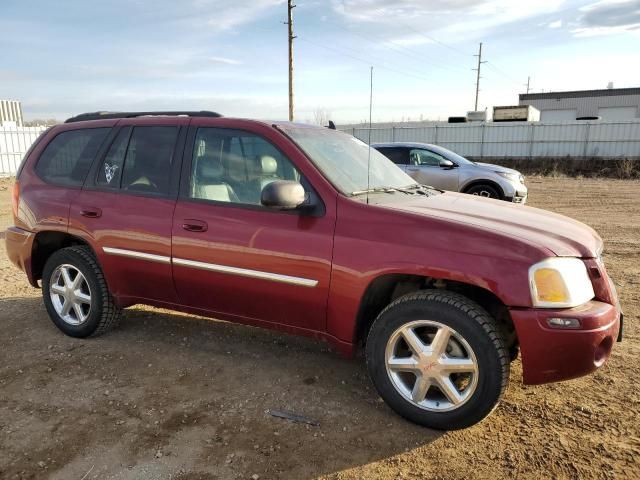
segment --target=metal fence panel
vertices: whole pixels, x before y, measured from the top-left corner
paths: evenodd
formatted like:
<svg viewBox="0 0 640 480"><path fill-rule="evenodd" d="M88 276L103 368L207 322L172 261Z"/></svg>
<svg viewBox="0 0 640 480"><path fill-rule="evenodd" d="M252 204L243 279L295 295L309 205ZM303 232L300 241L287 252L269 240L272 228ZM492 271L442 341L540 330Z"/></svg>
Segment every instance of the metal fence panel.
<svg viewBox="0 0 640 480"><path fill-rule="evenodd" d="M17 126L0 126L0 176L6 176L15 175L23 157L29 148L38 137L48 127L18 127Z"/></svg>
<svg viewBox="0 0 640 480"><path fill-rule="evenodd" d="M443 124L420 127L400 127L376 128L372 131L371 142L417 142L437 144L463 155L475 158L513 158L570 157L585 158L589 157L610 158L624 157L640 158L640 121L614 121L610 122L526 123ZM364 127L344 130L368 142L368 128Z"/></svg>

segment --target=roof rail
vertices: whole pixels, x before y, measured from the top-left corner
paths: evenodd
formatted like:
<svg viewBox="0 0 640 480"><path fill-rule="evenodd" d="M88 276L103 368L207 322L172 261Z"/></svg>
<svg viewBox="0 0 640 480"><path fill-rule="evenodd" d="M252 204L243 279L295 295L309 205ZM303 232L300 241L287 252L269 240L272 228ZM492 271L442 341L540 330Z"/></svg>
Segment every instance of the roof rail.
<svg viewBox="0 0 640 480"><path fill-rule="evenodd" d="M127 118L132 118L146 116L177 116L200 117L208 117L215 118L220 117L223 115L210 111L154 111L132 112L121 112L99 111L100 112L83 113L67 119L64 123L69 123L92 120Z"/></svg>

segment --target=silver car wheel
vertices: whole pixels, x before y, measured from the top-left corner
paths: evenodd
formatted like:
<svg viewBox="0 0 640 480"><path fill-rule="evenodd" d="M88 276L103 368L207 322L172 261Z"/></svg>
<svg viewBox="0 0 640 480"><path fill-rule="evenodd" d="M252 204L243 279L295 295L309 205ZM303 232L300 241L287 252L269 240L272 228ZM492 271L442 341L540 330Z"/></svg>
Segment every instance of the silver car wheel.
<svg viewBox="0 0 640 480"><path fill-rule="evenodd" d="M80 325L86 321L91 312L91 293L89 285L83 274L73 265L64 264L55 268L51 276L49 292L54 309L59 316L65 323L75 326Z"/></svg>
<svg viewBox="0 0 640 480"><path fill-rule="evenodd" d="M428 320L418 320L406 324L396 330L388 340L385 353L386 369L392 384L403 397L414 405L425 410L441 412L454 410L460 407L472 397L478 382L478 364L475 354L469 344L458 332L439 322Z"/></svg>
<svg viewBox="0 0 640 480"><path fill-rule="evenodd" d="M487 198L491 198L491 192L489 192L485 190L482 190L478 192L474 192L473 195L487 197Z"/></svg>

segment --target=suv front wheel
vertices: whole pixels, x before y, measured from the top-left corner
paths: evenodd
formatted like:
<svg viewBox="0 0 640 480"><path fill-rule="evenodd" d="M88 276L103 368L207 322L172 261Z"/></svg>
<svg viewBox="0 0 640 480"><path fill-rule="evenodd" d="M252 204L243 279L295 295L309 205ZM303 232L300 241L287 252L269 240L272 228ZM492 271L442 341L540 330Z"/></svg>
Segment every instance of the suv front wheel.
<svg viewBox="0 0 640 480"><path fill-rule="evenodd" d="M425 290L400 297L388 306L376 319L369 332L366 348L367 366L374 385L387 404L400 415L411 421L431 428L445 430L465 428L482 420L495 408L507 385L509 373L509 353L494 321L482 307L460 294L441 290Z"/></svg>
<svg viewBox="0 0 640 480"><path fill-rule="evenodd" d="M42 284L43 299L48 313L54 324L67 335L82 338L103 333L114 327L119 321L121 311L115 304L109 291L102 271L89 247L83 246L72 246L57 251L50 256L44 265Z"/></svg>

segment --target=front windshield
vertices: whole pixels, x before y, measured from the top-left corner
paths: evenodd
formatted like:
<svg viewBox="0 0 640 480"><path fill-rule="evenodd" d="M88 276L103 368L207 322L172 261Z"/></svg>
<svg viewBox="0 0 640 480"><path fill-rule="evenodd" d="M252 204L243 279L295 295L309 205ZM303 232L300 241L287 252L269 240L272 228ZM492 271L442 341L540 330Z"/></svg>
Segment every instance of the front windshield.
<svg viewBox="0 0 640 480"><path fill-rule="evenodd" d="M299 145L330 182L344 194L350 195L370 189L391 188L405 188L417 185L415 181L386 157L357 138L338 131L329 129L291 127L287 126L282 129ZM367 173L369 163L370 167Z"/></svg>

